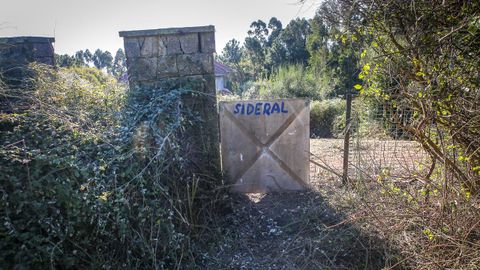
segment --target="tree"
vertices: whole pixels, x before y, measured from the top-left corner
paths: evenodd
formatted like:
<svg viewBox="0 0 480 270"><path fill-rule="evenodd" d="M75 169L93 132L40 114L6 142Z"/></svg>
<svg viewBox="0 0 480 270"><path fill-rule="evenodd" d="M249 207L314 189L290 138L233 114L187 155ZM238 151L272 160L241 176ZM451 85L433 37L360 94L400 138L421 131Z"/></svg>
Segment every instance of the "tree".
<svg viewBox="0 0 480 270"><path fill-rule="evenodd" d="M285 48L281 42L279 38L283 30L282 24L276 17L272 17L268 23L268 27L270 30L270 34L267 39L266 50L266 62L265 67L269 76L274 69L278 69L280 66L284 64L286 56L286 52Z"/></svg>
<svg viewBox="0 0 480 270"><path fill-rule="evenodd" d="M270 47L271 47L273 43L278 37L281 33L283 29L282 23L276 17L272 17L269 21L268 25L268 29L270 29L270 34L267 39L267 46Z"/></svg>
<svg viewBox="0 0 480 270"><path fill-rule="evenodd" d="M117 78L119 78L124 74L126 73L126 59L124 51L120 48L119 48L116 53L113 62L112 71L112 75L113 75Z"/></svg>
<svg viewBox="0 0 480 270"><path fill-rule="evenodd" d="M318 12L317 12L313 19L312 18L310 22L311 28L311 34L307 38L307 42L306 46L310 56L309 60L309 64L316 75L320 75L325 72L329 63L330 47L331 49L334 42L333 37L329 34L335 31L333 29L329 29L324 22L324 20Z"/></svg>
<svg viewBox="0 0 480 270"><path fill-rule="evenodd" d="M252 22L250 26L250 30L247 32L250 37L253 37L260 42L262 47L266 45L268 34L269 32L266 24L262 20L259 20Z"/></svg>
<svg viewBox="0 0 480 270"><path fill-rule="evenodd" d="M84 51L82 50L78 51L72 56L66 54L62 55L55 54L55 59L56 65L61 67L84 66L88 66L92 64L98 69L104 70L108 73L117 77L123 75L126 71L126 60L125 55L122 49L119 49L116 53L115 58L113 58L110 52L97 49L93 55L91 53L88 49Z"/></svg>
<svg viewBox="0 0 480 270"><path fill-rule="evenodd" d="M361 93L377 96L395 102L397 106L414 110L415 118L402 126L422 143L433 159L442 162L463 186L473 192L480 192L480 178L478 173L480 161L480 120L479 116L480 100L479 96L480 82L479 78L480 40L480 1L396 1L383 3L367 0L354 1L342 0L338 4L344 10L350 11L337 18L352 35L361 36L367 41L364 49L365 59L361 76L366 81ZM431 127L435 127L437 136L432 138ZM453 145L453 150L444 148L445 144Z"/></svg>
<svg viewBox="0 0 480 270"><path fill-rule="evenodd" d="M235 39L231 39L233 40L228 41L221 53L220 60L225 63L228 64L238 67L242 59L243 55L242 49L240 43L240 42Z"/></svg>
<svg viewBox="0 0 480 270"><path fill-rule="evenodd" d="M92 62L93 60L93 54L88 50L90 49L86 49L83 54L84 59L87 64Z"/></svg>
<svg viewBox="0 0 480 270"><path fill-rule="evenodd" d="M297 18L297 19L291 21L280 34L279 38L282 44L285 48L286 54L286 62L291 63L300 63L306 65L308 61L309 54L306 48L306 43L307 37L310 33L310 26L307 20L303 18L301 19Z"/></svg>
<svg viewBox="0 0 480 270"><path fill-rule="evenodd" d="M88 65L86 59L85 61L84 52L85 51L81 50L75 53L74 57L76 61L79 65L84 66Z"/></svg>
<svg viewBox="0 0 480 270"><path fill-rule="evenodd" d="M260 40L255 37L246 37L244 44L246 55L252 66L252 67L254 74L254 78L256 78L260 76L260 75L264 73L265 55L265 49L261 40Z"/></svg>
<svg viewBox="0 0 480 270"><path fill-rule="evenodd" d="M102 63L103 57L103 52L99 49L97 49L94 53L92 57L92 59L94 66L98 69L102 69L103 67L103 61Z"/></svg>
<svg viewBox="0 0 480 270"><path fill-rule="evenodd" d="M93 55L92 60L95 67L99 69L106 69L107 73L111 73L112 64L113 58L110 52L97 49Z"/></svg>
<svg viewBox="0 0 480 270"><path fill-rule="evenodd" d="M273 70L277 69L284 65L285 65L287 57L286 56L286 52L287 54L285 47L279 40L280 39L275 39L272 44L268 49L266 59L266 67L268 71L269 74L271 74Z"/></svg>
<svg viewBox="0 0 480 270"><path fill-rule="evenodd" d="M56 66L63 67L70 67L76 65L76 60L74 57L67 54L59 55L60 54L55 54L54 57Z"/></svg>
<svg viewBox="0 0 480 270"><path fill-rule="evenodd" d="M359 52L364 44L357 38L351 37L349 38L339 30L341 26L339 22L329 20L329 16L334 12L330 9L338 8L335 5L329 6L330 2L325 2L310 22L310 33L307 38L306 43L306 49L309 55L308 62L312 71L318 79L322 82L324 95L328 97L342 95L352 90L354 85L361 83L361 79L357 78L360 72L359 61Z"/></svg>

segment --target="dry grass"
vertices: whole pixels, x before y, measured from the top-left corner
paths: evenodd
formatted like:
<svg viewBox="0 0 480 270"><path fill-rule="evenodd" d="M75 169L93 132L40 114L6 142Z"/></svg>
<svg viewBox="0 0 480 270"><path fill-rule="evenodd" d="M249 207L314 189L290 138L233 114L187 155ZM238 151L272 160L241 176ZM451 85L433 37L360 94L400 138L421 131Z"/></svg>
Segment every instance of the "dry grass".
<svg viewBox="0 0 480 270"><path fill-rule="evenodd" d="M350 178L355 188L342 192L327 182L340 183L332 171L317 167L311 167L315 175L312 179L316 189L323 193L333 207L349 213L350 221L356 223L368 234L374 235L383 240L390 246L396 246L402 257L396 267L420 269L480 269L480 200L460 186L454 185L449 172L440 166L430 171L431 162L417 143L406 141L392 141L368 140L354 146L350 158ZM312 140L312 151L315 156L316 161L338 173L341 168L342 153L340 140ZM316 177L323 181L315 181Z"/></svg>
<svg viewBox="0 0 480 270"><path fill-rule="evenodd" d="M480 262L479 205L478 200L472 197L467 199L462 191L455 195L455 187L447 188L446 194L442 193L442 186L432 180L428 186L423 180L429 167L426 156L417 143L406 141L365 141L358 147L352 147L350 180L355 182L355 188L342 187L338 175L342 169L342 140L312 139L311 144L312 157L321 167L311 163L310 190L303 192L268 194L232 195L229 213L214 224L221 236L200 259L199 268L212 269L479 269ZM432 175L442 177L442 171L435 171Z"/></svg>

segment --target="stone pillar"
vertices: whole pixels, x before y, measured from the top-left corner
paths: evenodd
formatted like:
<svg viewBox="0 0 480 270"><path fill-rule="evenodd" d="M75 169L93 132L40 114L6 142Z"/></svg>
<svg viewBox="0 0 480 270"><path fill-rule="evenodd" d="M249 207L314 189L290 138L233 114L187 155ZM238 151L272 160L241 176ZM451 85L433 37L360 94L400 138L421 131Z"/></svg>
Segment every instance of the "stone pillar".
<svg viewBox="0 0 480 270"><path fill-rule="evenodd" d="M174 28L133 31L123 31L119 33L124 39L124 45L127 61L127 67L130 87L130 91L154 89L166 92L176 89L187 89L197 92L182 96L182 106L200 117L202 121L195 121L193 126L189 127L180 134L182 151L188 153L189 167L190 172L212 176L217 174L220 169L219 146L219 132L213 57L215 49L214 26L204 26L200 27Z"/></svg>
<svg viewBox="0 0 480 270"><path fill-rule="evenodd" d="M54 42L54 38L48 37L13 37L5 38L0 38L0 71L3 81L12 87L21 87L25 85L25 79L29 77L31 74L27 67L29 63L36 62L54 66L54 49L52 43Z"/></svg>

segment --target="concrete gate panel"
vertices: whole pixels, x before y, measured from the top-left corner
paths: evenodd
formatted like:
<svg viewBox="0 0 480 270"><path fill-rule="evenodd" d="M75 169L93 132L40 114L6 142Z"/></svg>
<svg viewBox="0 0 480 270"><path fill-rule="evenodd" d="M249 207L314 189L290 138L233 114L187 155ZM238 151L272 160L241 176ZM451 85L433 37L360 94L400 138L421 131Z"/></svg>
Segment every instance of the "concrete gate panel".
<svg viewBox="0 0 480 270"><path fill-rule="evenodd" d="M220 117L222 168L226 174L226 182L232 186L233 191L245 193L259 193L305 189L308 185L309 177L309 101L301 99L279 99L277 100L260 100L225 102L220 102Z"/></svg>

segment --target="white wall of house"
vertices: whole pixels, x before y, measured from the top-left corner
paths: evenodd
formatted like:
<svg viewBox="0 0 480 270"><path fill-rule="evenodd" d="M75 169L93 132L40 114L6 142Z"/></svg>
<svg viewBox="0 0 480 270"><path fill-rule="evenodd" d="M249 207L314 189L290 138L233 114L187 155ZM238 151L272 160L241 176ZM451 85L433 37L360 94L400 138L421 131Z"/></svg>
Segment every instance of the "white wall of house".
<svg viewBox="0 0 480 270"><path fill-rule="evenodd" d="M225 89L225 81L223 76L216 76L215 79L216 90L219 91Z"/></svg>

